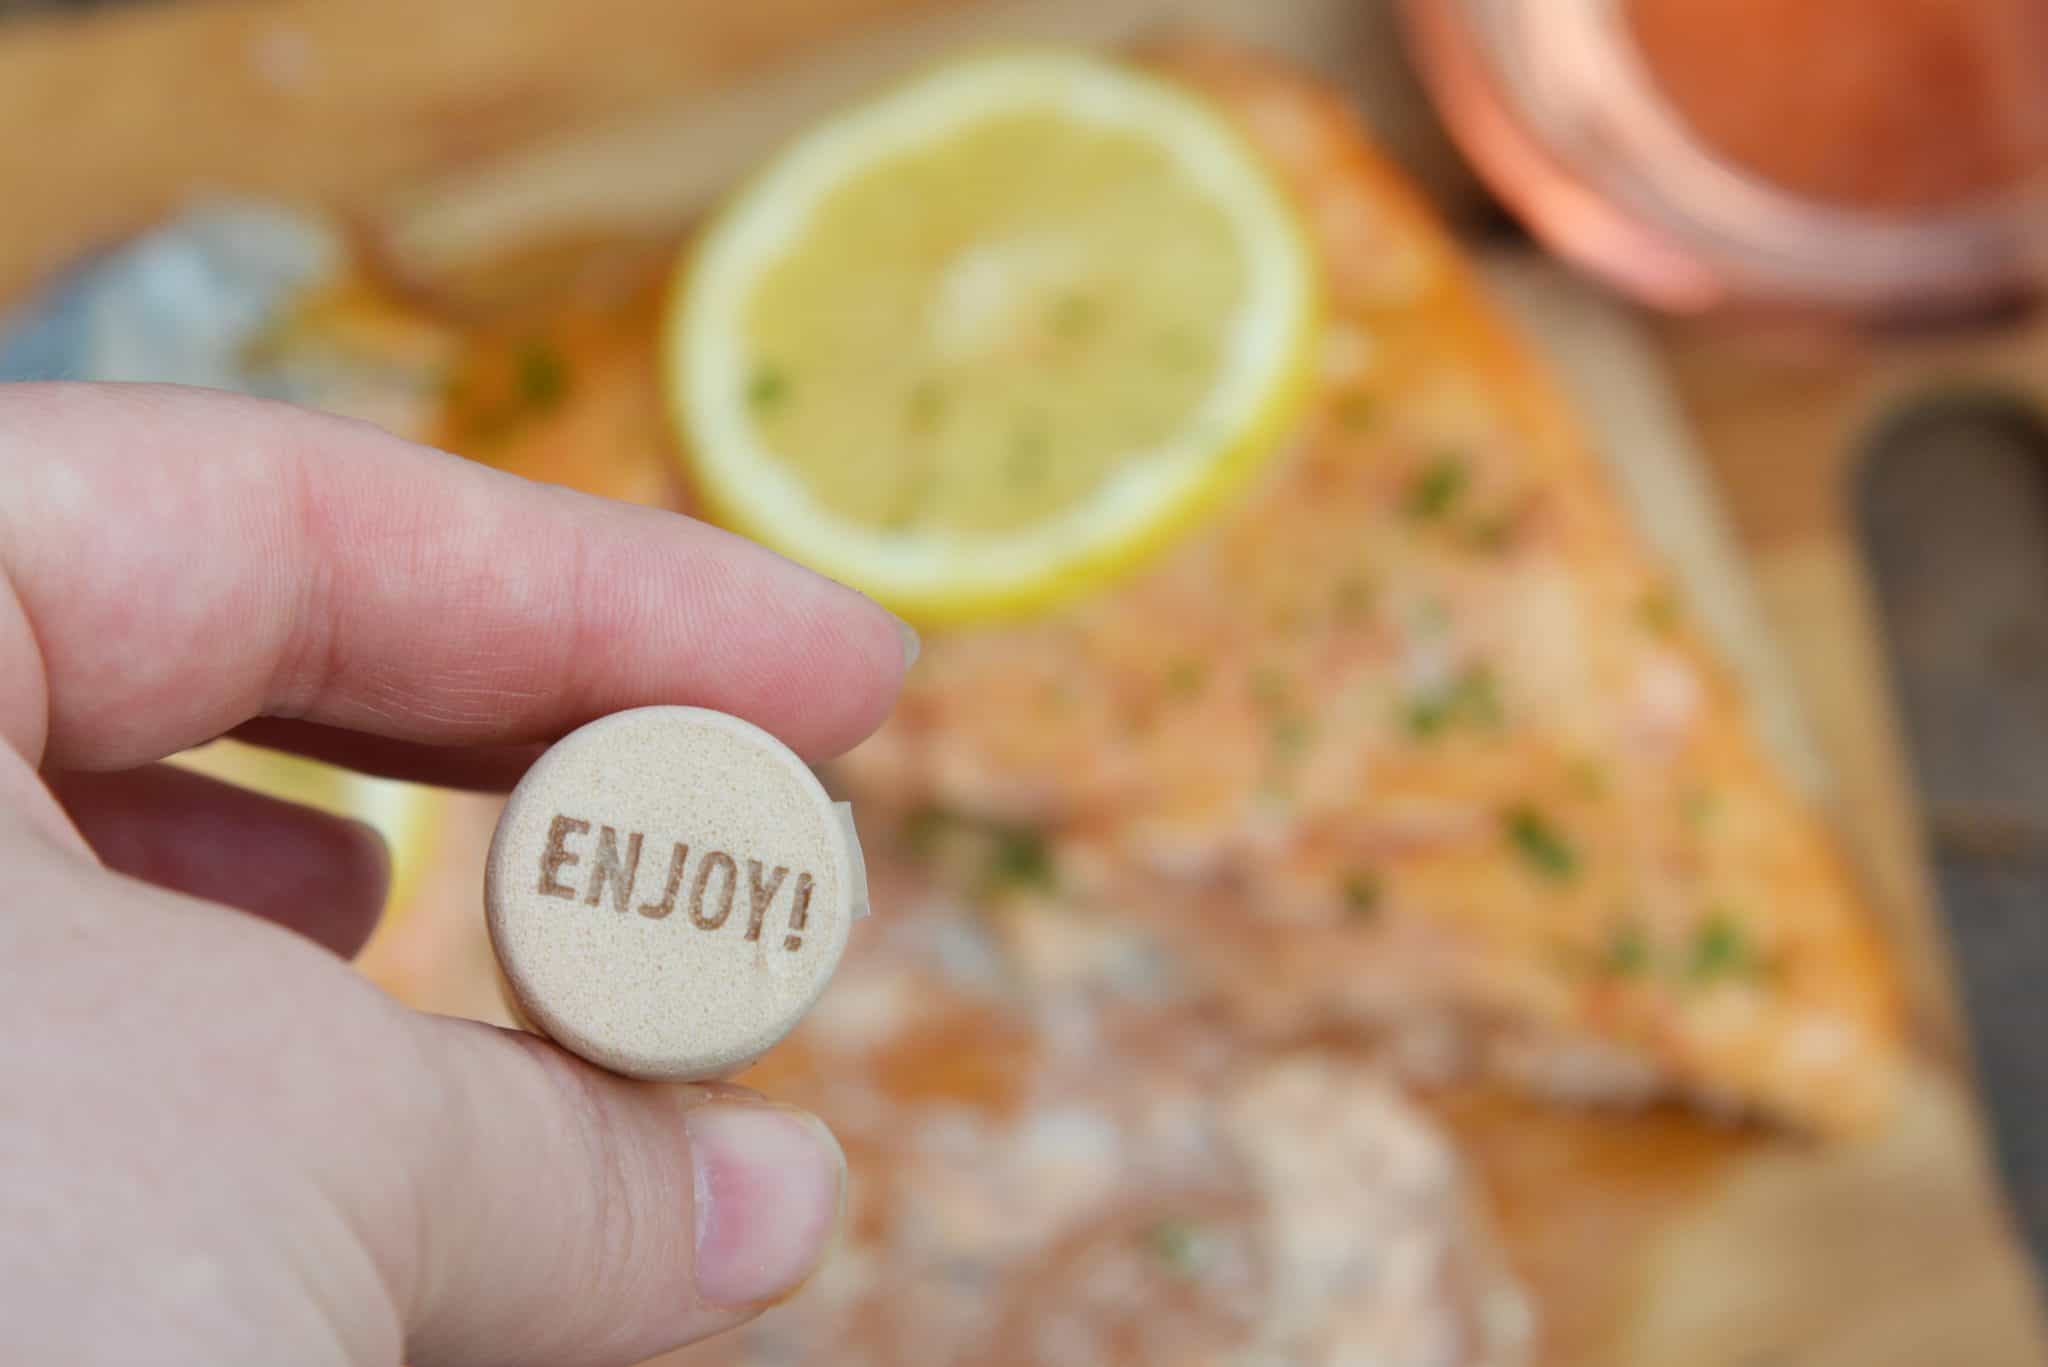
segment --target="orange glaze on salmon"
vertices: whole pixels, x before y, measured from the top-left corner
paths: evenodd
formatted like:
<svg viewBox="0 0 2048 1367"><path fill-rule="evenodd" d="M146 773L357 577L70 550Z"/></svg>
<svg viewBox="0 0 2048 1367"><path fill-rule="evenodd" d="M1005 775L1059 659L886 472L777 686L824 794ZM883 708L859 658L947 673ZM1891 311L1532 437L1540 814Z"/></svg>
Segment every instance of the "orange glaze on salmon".
<svg viewBox="0 0 2048 1367"><path fill-rule="evenodd" d="M1889 970L1836 852L1767 761L1728 679L1699 639L1548 382L1498 323L1448 240L1330 91L1230 48L1176 47L1156 63L1233 114L1298 198L1323 254L1330 306L1320 401L1293 446L1234 509L1131 580L1047 619L930 638L893 721L841 767L854 798L1043 843L1040 870L1073 905L1160 928L1213 995L1253 1030L1284 1038L1444 1011L1540 1049L1494 1051L1521 1077L1579 1093L1662 1088L1832 1132L1868 1122L1882 1107L1898 1063L1900 1024Z"/></svg>

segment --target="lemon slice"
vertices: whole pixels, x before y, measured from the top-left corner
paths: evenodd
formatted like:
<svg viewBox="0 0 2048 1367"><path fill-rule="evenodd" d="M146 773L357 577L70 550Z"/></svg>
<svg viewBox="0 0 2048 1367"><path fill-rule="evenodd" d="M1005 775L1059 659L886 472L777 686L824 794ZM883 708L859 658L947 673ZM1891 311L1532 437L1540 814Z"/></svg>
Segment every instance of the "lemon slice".
<svg viewBox="0 0 2048 1367"><path fill-rule="evenodd" d="M1319 292L1314 259L1293 208L1234 127L1191 94L1126 68L1082 56L1035 53L970 58L938 69L801 137L747 184L707 230L680 276L667 324L666 387L696 484L719 520L920 620L955 621L1043 605L1128 567L1225 495L1273 449L1306 392Z"/></svg>
<svg viewBox="0 0 2048 1367"><path fill-rule="evenodd" d="M388 936L410 906L424 868L432 856L434 792L421 786L365 776L323 762L223 739L171 757L171 763L273 797L359 820L375 827L386 840L392 860L392 879L378 936Z"/></svg>

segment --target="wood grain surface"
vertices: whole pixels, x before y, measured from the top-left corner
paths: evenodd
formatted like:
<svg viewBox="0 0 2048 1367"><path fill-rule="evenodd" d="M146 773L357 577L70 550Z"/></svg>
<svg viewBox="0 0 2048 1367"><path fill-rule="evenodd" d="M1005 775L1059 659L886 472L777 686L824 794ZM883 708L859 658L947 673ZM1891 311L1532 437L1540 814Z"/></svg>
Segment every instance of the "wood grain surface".
<svg viewBox="0 0 2048 1367"><path fill-rule="evenodd" d="M993 38L1111 41L1163 22L1223 14L1257 38L1300 33L1291 5L1205 0L745 0L520 0L147 0L136 5L0 21L0 180L9 203L0 231L0 305L45 271L154 220L192 193L246 191L353 213L384 205L394 191L459 185L462 169L553 143L595 163L589 175L629 168L606 192L615 198L643 177L658 207L734 169L717 125L694 121L700 98L752 85L785 58L835 41L871 54L844 71ZM1427 110L1400 54L1389 5L1377 0L1312 5L1317 68L1362 92L1382 137L1443 203L1478 204L1482 197ZM750 98L799 111L824 107L845 92L821 82L769 78ZM680 115L691 139L650 176L633 140L673 128Z"/></svg>
<svg viewBox="0 0 2048 1367"><path fill-rule="evenodd" d="M874 21L933 7L942 0L564 0L502 4L464 0L157 0L146 4L9 21L0 32L0 183L7 188L6 225L0 232L0 300L72 255L145 225L192 192L240 190L348 210L367 204L381 193L535 140L737 79L778 57Z"/></svg>

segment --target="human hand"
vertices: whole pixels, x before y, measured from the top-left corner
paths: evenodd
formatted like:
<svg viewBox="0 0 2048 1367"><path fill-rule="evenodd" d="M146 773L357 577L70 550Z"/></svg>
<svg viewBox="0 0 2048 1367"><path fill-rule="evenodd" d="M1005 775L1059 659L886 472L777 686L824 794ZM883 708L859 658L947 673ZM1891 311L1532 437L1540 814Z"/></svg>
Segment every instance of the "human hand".
<svg viewBox="0 0 2048 1367"><path fill-rule="evenodd" d="M341 420L188 389L0 385L0 1110L0 1357L48 1363L598 1364L627 1363L742 1322L807 1276L836 1227L844 1160L821 1123L732 1087L643 1084L602 1073L533 1036L408 1011L347 968L382 905L387 858L370 830L153 762L228 731L382 773L483 787L508 783L547 740L604 712L651 703L696 703L748 717L815 759L853 744L885 716L915 640L872 602L740 540L682 518L527 483Z"/></svg>

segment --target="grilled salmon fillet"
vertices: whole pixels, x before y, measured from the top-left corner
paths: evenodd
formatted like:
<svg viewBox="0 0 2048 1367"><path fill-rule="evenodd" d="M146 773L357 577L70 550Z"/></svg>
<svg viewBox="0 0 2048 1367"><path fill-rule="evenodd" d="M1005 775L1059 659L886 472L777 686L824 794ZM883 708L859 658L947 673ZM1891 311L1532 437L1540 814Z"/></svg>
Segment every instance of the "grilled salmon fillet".
<svg viewBox="0 0 2048 1367"><path fill-rule="evenodd" d="M1004 878L1091 916L1125 918L1163 930L1180 964L1251 1036L1275 1043L1350 1030L1428 1039L1431 1056L1468 1056L1538 1090L1594 1099L1671 1093L1825 1132L1852 1131L1880 1114L1903 1058L1901 1009L1889 963L1830 838L1772 765L1733 684L1640 536L1553 384L1502 323L1448 236L1334 93L1298 72L1230 45L1178 43L1143 58L1232 115L1298 203L1320 254L1327 323L1313 409L1257 487L1138 574L1044 619L931 636L893 720L837 770L865 814L893 811L934 850L932 874L970 902ZM650 340L661 292L650 286L623 307L604 294L465 337L435 441L521 473L649 502L678 503Z"/></svg>
<svg viewBox="0 0 2048 1367"><path fill-rule="evenodd" d="M1069 905L1156 927L1244 1027L1277 1040L1424 1019L1469 1022L1511 1072L1573 1092L1668 1091L1826 1132L1852 1130L1880 1113L1901 1059L1899 1008L1885 958L1837 852L1767 759L1730 679L1699 635L1550 383L1497 318L1449 239L1332 91L1236 48L1178 44L1147 59L1231 114L1297 199L1321 253L1329 312L1315 409L1258 489L1136 576L1047 618L930 638L893 720L840 769L852 797L929 828L974 831Z"/></svg>

